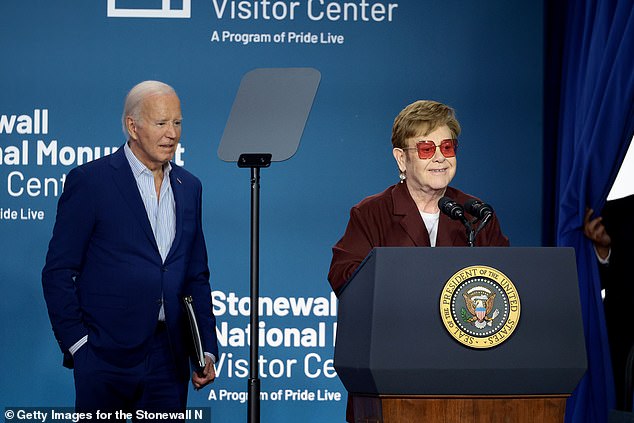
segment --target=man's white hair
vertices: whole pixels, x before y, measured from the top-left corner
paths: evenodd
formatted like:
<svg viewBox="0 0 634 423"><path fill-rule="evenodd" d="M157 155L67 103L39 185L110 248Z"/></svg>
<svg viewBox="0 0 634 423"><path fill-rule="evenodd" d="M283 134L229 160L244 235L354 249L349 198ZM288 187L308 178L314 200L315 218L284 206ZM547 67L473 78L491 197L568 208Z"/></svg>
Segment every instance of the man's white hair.
<svg viewBox="0 0 634 423"><path fill-rule="evenodd" d="M126 120L129 115L136 121L139 121L143 103L146 98L155 95L163 95L176 94L175 90L169 85L159 81L147 80L135 85L129 92L126 97L122 117L122 126L124 135L128 140L129 136Z"/></svg>

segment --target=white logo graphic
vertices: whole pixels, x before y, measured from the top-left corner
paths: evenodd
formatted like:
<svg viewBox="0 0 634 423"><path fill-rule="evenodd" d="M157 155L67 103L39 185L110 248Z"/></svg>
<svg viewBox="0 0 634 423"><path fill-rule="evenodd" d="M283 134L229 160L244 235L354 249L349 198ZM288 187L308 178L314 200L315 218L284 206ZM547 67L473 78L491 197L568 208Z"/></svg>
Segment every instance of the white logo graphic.
<svg viewBox="0 0 634 423"><path fill-rule="evenodd" d="M124 17L128 18L132 17L143 18L191 18L191 0L182 0L182 9L171 9L171 0L162 0L161 9L139 9L117 8L116 5L116 0L108 0L107 5L107 17Z"/></svg>

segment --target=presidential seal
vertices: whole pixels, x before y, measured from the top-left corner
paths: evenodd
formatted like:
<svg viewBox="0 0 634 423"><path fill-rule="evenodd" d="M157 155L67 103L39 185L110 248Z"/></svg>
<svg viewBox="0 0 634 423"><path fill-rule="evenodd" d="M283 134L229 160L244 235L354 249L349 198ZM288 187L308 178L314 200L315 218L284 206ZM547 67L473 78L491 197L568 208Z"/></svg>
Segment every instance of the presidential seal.
<svg viewBox="0 0 634 423"><path fill-rule="evenodd" d="M462 269L455 273L447 282L442 291L440 299L440 314L445 327L452 337L462 344L474 348L490 348L498 345L507 340L517 327L521 309L519 296L515 287L511 280L499 270L486 266L471 266Z"/></svg>

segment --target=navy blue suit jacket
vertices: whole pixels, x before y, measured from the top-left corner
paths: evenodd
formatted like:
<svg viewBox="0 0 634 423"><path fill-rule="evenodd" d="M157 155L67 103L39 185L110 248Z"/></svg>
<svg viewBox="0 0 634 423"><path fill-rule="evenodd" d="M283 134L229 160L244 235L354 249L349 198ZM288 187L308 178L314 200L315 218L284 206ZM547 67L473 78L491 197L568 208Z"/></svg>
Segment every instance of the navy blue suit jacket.
<svg viewBox="0 0 634 423"><path fill-rule="evenodd" d="M56 222L42 274L43 289L54 333L65 357L64 364L68 367L73 366L69 348L84 336L88 334L88 347L99 357L115 365L126 367L138 364L146 355L149 342L155 331L162 297L171 346L180 376L188 377L188 329L182 301L183 295L192 295L203 339L204 350L219 357L211 300L206 247L202 229L201 206L201 182L188 172L173 164L170 179L176 206L176 233L171 249L163 264L137 185L122 147L113 154L75 168L67 176L63 193L59 199Z"/></svg>

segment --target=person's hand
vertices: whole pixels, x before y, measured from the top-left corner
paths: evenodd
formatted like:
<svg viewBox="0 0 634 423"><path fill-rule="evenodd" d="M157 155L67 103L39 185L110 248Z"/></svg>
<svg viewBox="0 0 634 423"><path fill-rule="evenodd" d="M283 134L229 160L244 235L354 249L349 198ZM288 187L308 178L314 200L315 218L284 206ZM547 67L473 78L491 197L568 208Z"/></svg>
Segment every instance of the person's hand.
<svg viewBox="0 0 634 423"><path fill-rule="evenodd" d="M214 364L209 356L205 356L206 365L203 370L201 376L196 370L192 374L192 382L196 390L200 389L212 382L216 376Z"/></svg>
<svg viewBox="0 0 634 423"><path fill-rule="evenodd" d="M584 233L586 237L590 239L593 243L598 255L604 260L609 254L611 243L611 239L602 222L602 217L600 216L593 219L590 219L594 211L591 209L586 209L586 213L584 219Z"/></svg>

